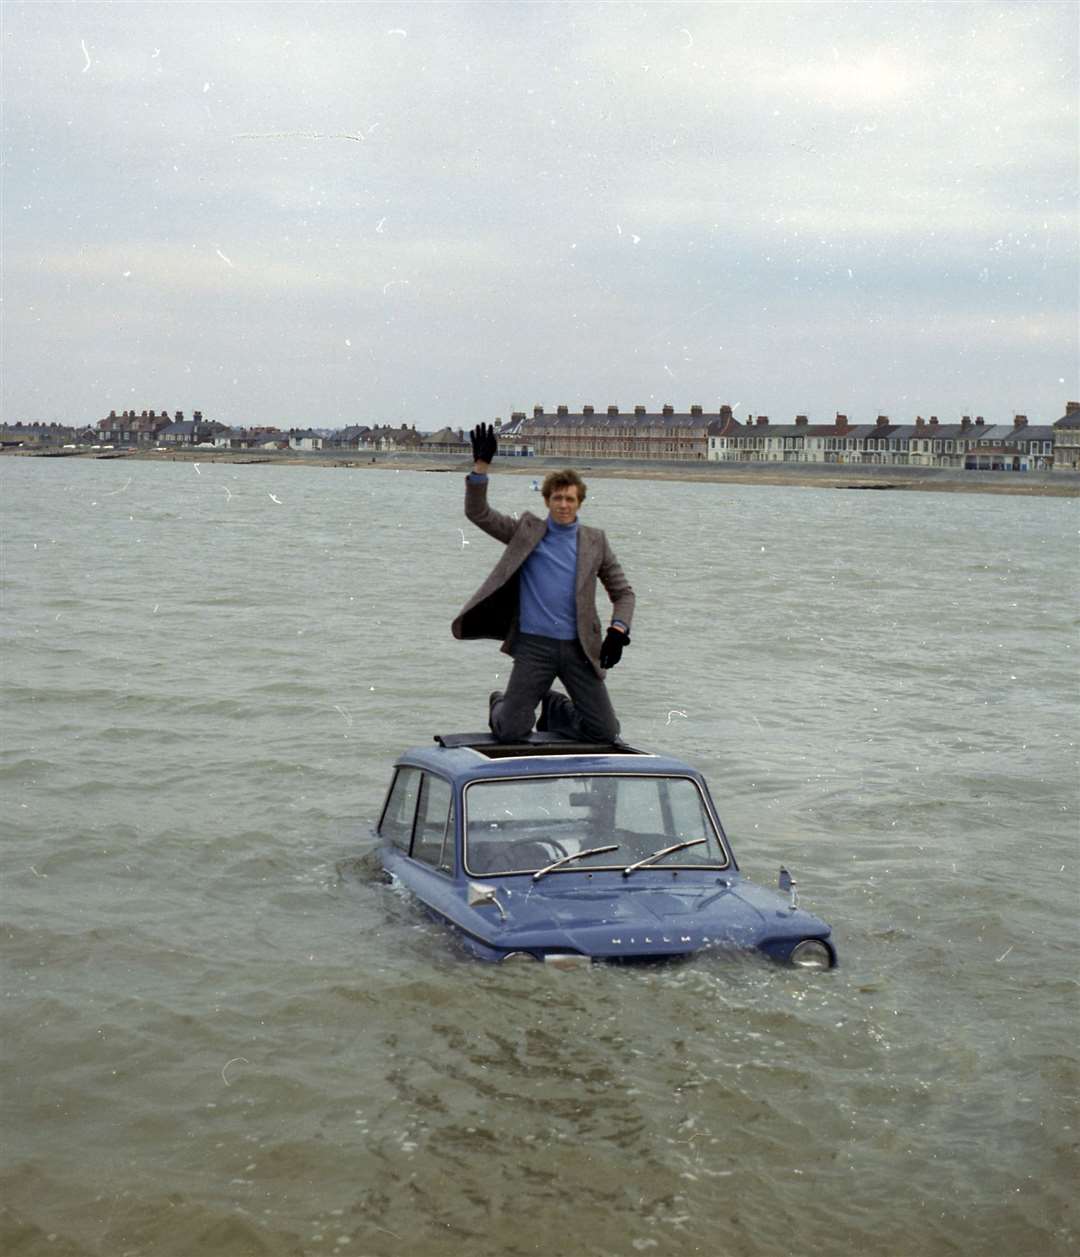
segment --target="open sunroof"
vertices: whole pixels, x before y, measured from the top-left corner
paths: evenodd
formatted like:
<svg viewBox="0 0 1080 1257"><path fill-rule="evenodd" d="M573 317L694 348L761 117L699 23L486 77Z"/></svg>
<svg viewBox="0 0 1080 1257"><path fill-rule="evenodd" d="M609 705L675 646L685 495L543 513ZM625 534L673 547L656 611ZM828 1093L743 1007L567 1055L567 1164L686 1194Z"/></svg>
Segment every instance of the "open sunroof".
<svg viewBox="0 0 1080 1257"><path fill-rule="evenodd" d="M448 749L469 748L492 759L531 756L586 755L633 755L645 753L620 741L594 743L571 740L552 734L534 732L524 739L513 743L498 742L490 732L478 732L441 735L435 735L434 742Z"/></svg>

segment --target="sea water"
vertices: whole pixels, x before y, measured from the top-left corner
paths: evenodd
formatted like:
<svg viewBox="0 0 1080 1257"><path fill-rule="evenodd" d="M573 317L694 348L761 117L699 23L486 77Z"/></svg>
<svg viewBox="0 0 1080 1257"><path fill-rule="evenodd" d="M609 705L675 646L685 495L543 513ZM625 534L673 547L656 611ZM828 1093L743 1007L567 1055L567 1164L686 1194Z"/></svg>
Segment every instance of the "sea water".
<svg viewBox="0 0 1080 1257"><path fill-rule="evenodd" d="M508 662L494 643L454 642L449 622L498 557L499 545L464 521L458 474L10 457L0 464L3 520L2 922L5 1084L0 1247L17 1254L220 1254L729 1255L1065 1254L1074 1245L1078 1133L1077 504L1071 499L594 479L581 518L605 529L638 595L631 645L608 683L629 742L686 758L705 771L744 873L771 884L782 861L798 877L803 903L833 924L841 967L823 975L716 957L660 968L506 969L469 962L407 896L374 876L370 839L397 752L440 733L484 728L487 693L506 681ZM543 506L527 478L493 475L492 503L509 514Z"/></svg>

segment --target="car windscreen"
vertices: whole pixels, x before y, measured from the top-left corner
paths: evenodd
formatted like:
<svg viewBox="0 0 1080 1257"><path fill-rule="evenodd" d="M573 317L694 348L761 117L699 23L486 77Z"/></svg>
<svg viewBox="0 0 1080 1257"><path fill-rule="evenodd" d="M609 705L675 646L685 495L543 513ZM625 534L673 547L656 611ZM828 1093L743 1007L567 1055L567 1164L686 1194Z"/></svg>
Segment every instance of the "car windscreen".
<svg viewBox="0 0 1080 1257"><path fill-rule="evenodd" d="M625 868L671 847L678 847L648 865L659 870L689 866L725 867L728 859L697 784L692 778L660 775L581 774L486 780L469 784L465 793L465 863L469 873L486 874L536 871L570 856L559 871L602 868ZM616 846L614 850L589 855L594 848Z"/></svg>

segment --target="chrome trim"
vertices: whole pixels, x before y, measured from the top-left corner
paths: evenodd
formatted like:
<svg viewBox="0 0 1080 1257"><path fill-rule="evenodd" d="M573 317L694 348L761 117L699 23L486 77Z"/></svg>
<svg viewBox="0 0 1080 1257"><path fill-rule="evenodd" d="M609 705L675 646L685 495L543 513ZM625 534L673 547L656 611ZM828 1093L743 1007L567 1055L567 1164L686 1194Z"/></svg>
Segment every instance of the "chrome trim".
<svg viewBox="0 0 1080 1257"><path fill-rule="evenodd" d="M544 954L543 959L545 966L550 966L561 969L568 969L588 966L592 964L593 957L583 953L567 952L550 952Z"/></svg>

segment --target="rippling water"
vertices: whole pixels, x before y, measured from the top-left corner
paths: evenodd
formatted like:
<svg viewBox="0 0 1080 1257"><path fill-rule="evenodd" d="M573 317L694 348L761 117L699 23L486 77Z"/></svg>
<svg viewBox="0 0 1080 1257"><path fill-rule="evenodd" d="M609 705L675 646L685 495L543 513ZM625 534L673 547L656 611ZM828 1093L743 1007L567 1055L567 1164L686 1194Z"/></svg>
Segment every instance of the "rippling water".
<svg viewBox="0 0 1080 1257"><path fill-rule="evenodd" d="M366 852L394 753L440 732L484 727L486 695L508 663L493 644L452 642L448 622L494 561L498 546L463 521L457 474L8 458L3 463L3 904L6 1094L0 1194L0 1245L7 1254L597 1254L1058 1254L1074 1245L1078 1131L1076 504L1073 500L594 480L584 517L606 528L639 595L633 645L610 681L628 740L688 758L705 771L745 872L771 882L782 860L798 875L805 904L833 923L842 966L832 974L792 973L752 960L565 973L487 967L463 959L405 895L375 882ZM500 478L492 494L503 510L537 508L526 478Z"/></svg>

